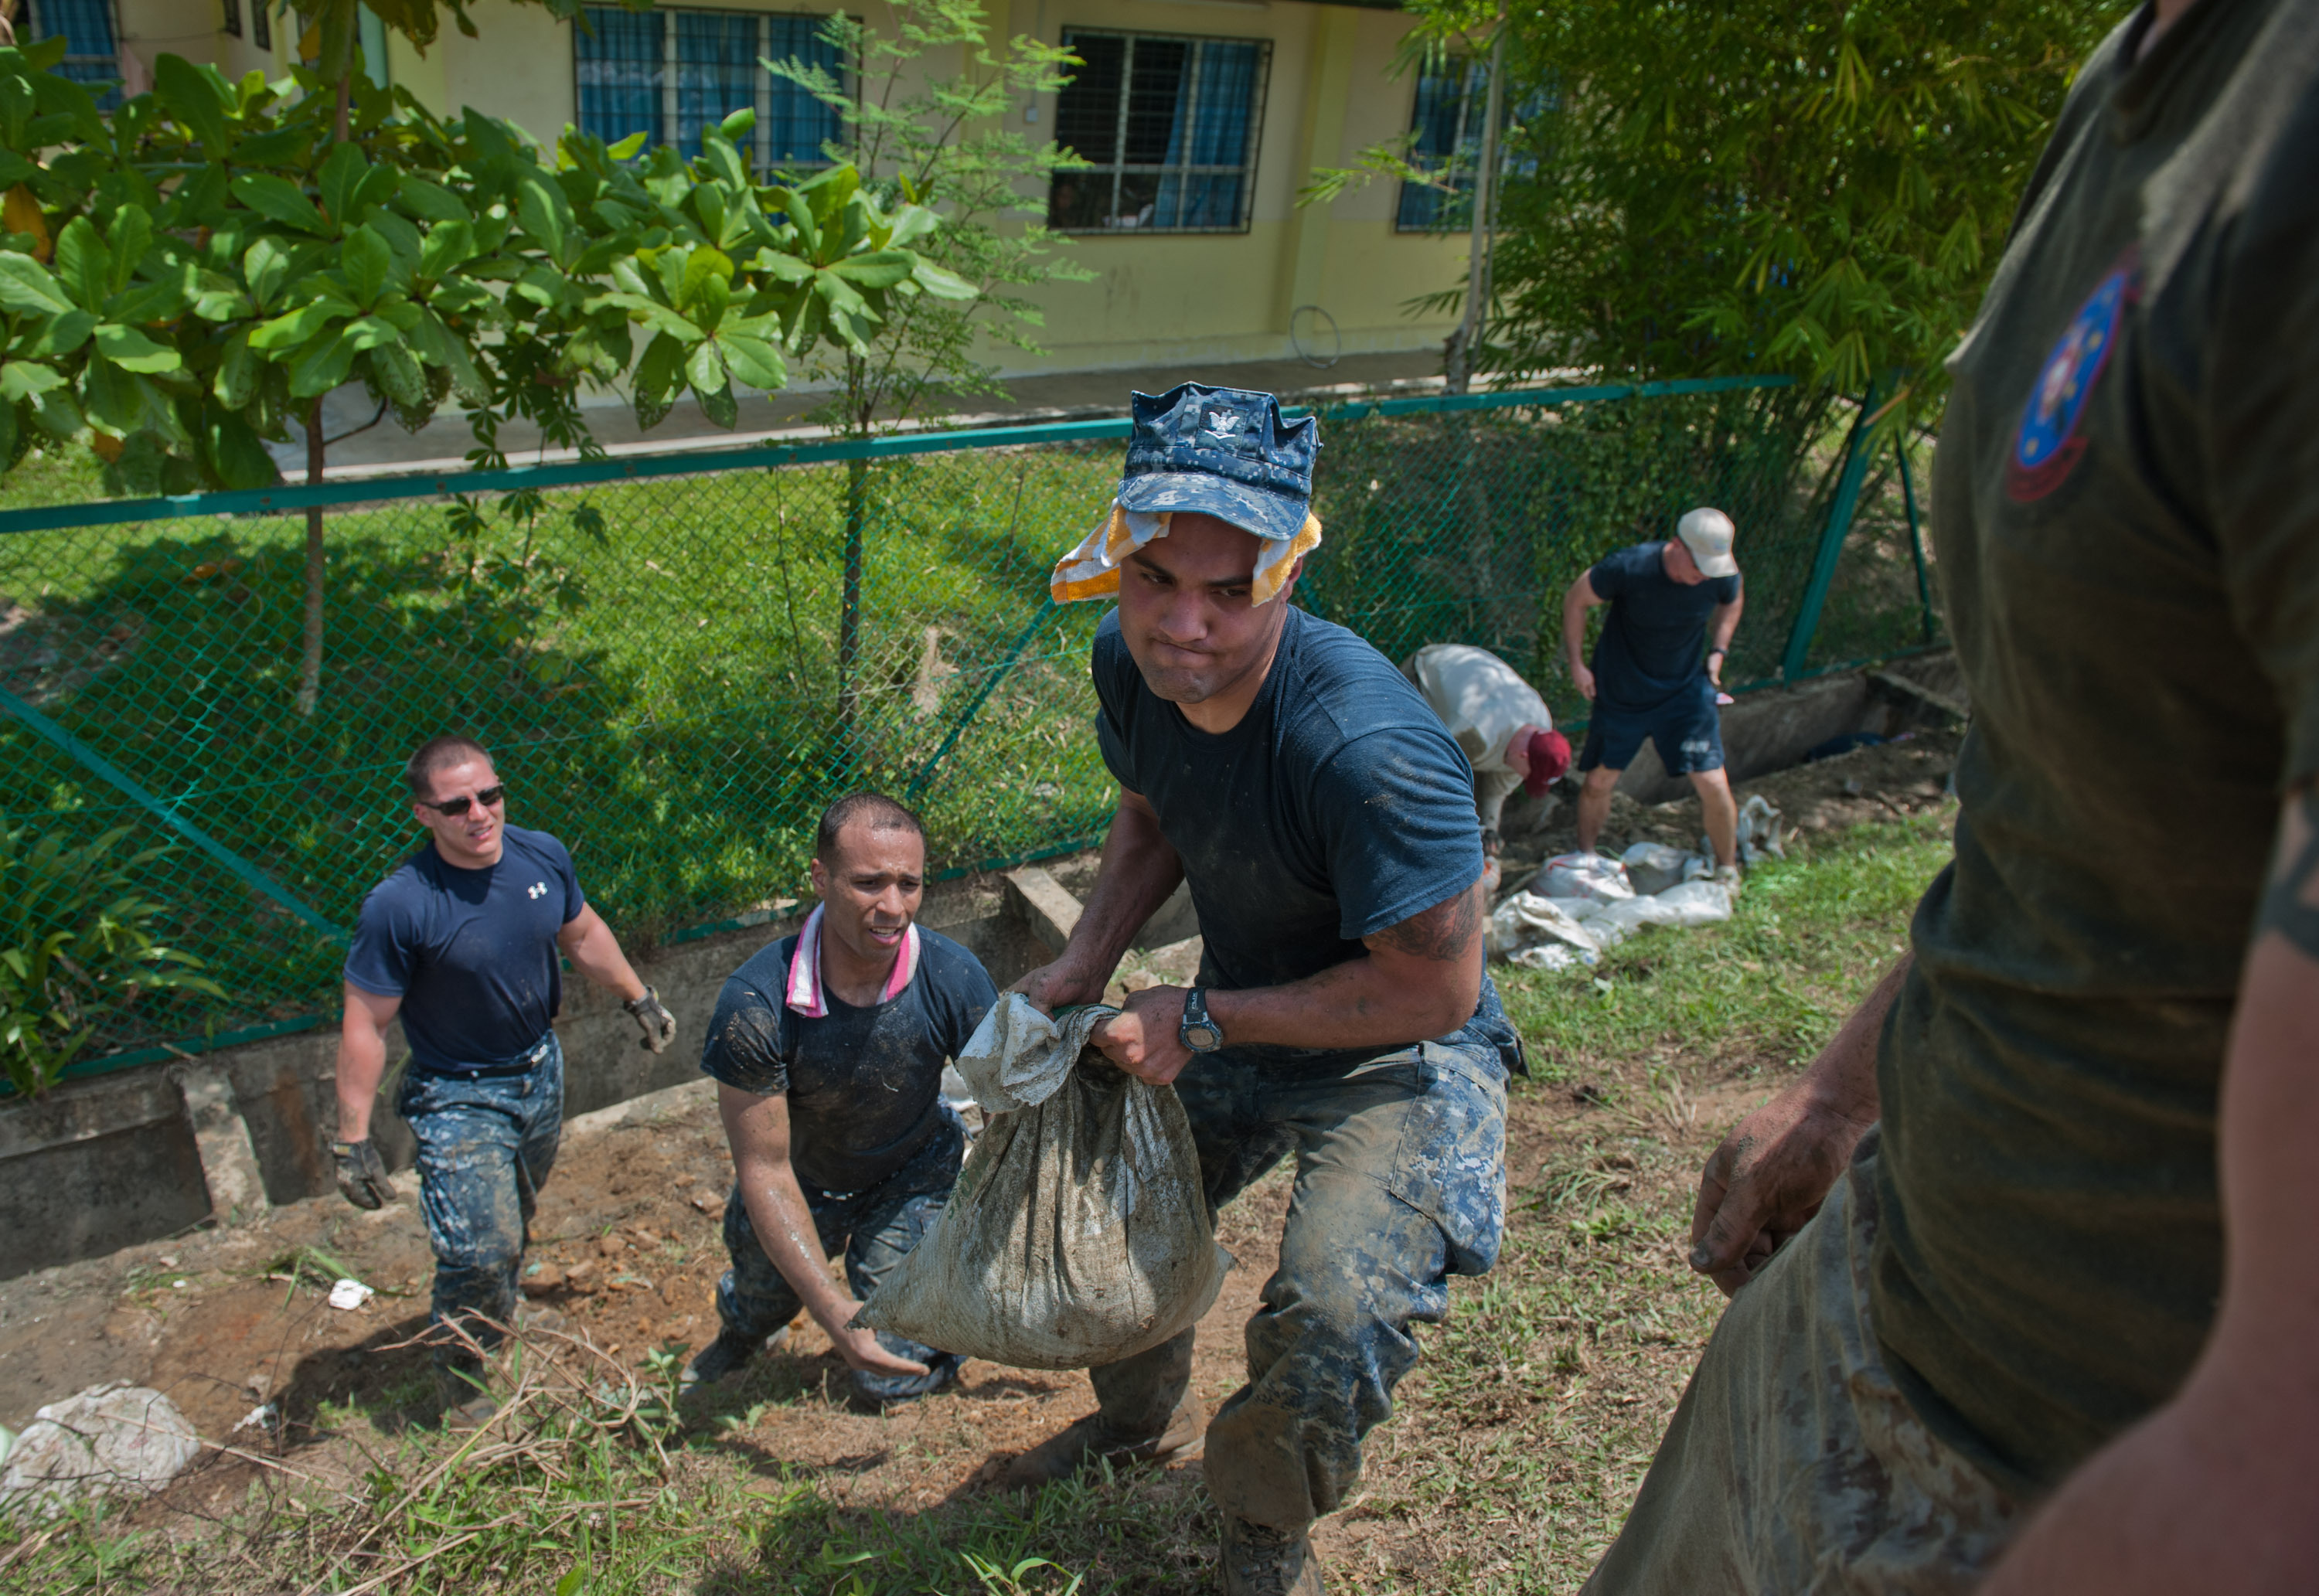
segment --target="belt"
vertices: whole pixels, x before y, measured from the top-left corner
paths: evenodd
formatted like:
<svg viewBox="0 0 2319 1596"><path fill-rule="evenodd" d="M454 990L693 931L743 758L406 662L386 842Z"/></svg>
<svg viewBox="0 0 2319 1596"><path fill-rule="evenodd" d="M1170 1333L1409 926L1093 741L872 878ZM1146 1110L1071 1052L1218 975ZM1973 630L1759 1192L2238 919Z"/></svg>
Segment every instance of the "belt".
<svg viewBox="0 0 2319 1596"><path fill-rule="evenodd" d="M527 1075L545 1062L550 1050L553 1041L552 1033L522 1058L509 1064L457 1069L431 1069L422 1072L441 1078L468 1081L483 1078L498 1078Z"/></svg>

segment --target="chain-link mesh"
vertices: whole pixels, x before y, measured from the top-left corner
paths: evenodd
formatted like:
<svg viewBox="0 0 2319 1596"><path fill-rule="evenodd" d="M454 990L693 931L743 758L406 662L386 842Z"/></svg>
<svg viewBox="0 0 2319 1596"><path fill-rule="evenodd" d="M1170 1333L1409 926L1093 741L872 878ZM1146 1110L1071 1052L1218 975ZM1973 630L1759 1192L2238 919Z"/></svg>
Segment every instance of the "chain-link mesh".
<svg viewBox="0 0 2319 1596"><path fill-rule="evenodd" d="M230 998L151 997L107 1038L115 1047L311 1014L329 1006L343 946L298 911L340 931L417 835L398 777L408 751L433 734L462 729L494 749L513 824L551 830L571 845L588 892L630 947L768 915L803 890L815 818L833 797L863 785L906 796L927 818L934 868L952 871L1082 846L1100 833L1113 795L1094 742L1086 653L1105 604L1050 605L1046 573L1106 506L1121 458L1117 440L974 447L697 474L500 496L340 503L329 512L326 661L316 713L296 712L305 528L302 515L226 516L0 536L0 681L19 707L0 719L6 824L86 835L117 825L174 848L145 889L169 906L168 941L200 956ZM1665 531L1690 505L1715 502L1737 518L1750 601L1729 681L1775 677L1822 533L1845 437L1827 406L1774 388L1449 410L1401 403L1326 418L1314 497L1327 532L1300 598L1400 660L1425 641L1469 640L1495 649L1538 681L1561 714L1582 712L1557 661L1563 588L1605 552ZM1830 591L1814 663L1915 643L1922 624L1898 488L1872 473L1860 527Z"/></svg>

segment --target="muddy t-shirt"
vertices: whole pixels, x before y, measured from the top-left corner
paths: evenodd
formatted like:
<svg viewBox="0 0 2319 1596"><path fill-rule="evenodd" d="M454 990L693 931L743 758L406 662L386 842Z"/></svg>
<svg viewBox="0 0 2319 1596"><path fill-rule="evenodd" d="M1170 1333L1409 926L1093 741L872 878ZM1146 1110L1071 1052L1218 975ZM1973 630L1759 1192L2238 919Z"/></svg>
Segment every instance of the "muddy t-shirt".
<svg viewBox="0 0 2319 1596"><path fill-rule="evenodd" d="M1205 947L1199 978L1204 986L1239 990L1292 983L1366 953L1362 940L1469 889L1484 869L1470 765L1421 695L1394 664L1352 632L1291 608L1270 673L1241 722L1220 735L1201 731L1147 687L1121 636L1116 610L1100 623L1092 655L1099 744L1112 774L1154 807L1162 833L1181 858ZM1518 1043L1486 972L1474 1018L1448 1039L1495 1047L1509 1070L1520 1069ZM1341 1069L1389 1050L1305 1049L1268 1045L1232 1049L1240 1057L1309 1071Z"/></svg>
<svg viewBox="0 0 2319 1596"><path fill-rule="evenodd" d="M2149 9L2105 42L2080 76L1976 321L1959 352L1936 469L1934 537L1949 617L1976 714L1960 756L1955 859L1922 901L1912 933L1917 962L1883 1035L1880 1240L1872 1265L1872 1321L1921 1413L2008 1484L2032 1497L2176 1390L2204 1342L2220 1285L2223 1244L2216 1183L2216 1098L2227 1030L2284 787L2319 773L2319 5L2311 0L2202 0L2136 65L2131 56Z"/></svg>
<svg viewBox="0 0 2319 1596"><path fill-rule="evenodd" d="M1738 575L1706 579L1696 584L1681 583L1665 573L1663 540L1624 548L1597 563L1588 573L1591 587L1609 606L1592 661L1600 703L1610 708L1640 712L1658 708L1681 694L1708 690L1703 651L1706 627L1714 609L1738 600L1742 583Z"/></svg>
<svg viewBox="0 0 2319 1596"><path fill-rule="evenodd" d="M399 1013L415 1068L436 1072L510 1065L540 1043L560 1007L562 966L556 934L586 907L568 850L550 834L506 825L500 861L482 870L446 864L430 843L372 890L363 905L342 974L348 983L373 995L402 997Z"/></svg>
<svg viewBox="0 0 2319 1596"><path fill-rule="evenodd" d="M920 926L919 964L901 993L876 1005L857 1008L824 988L825 1016L808 1017L786 1006L784 990L798 937L789 936L753 955L724 984L706 1038L700 1069L721 1083L759 1095L787 1094L791 1135L790 1164L802 1186L819 1192L848 1194L870 1188L901 1168L944 1123L940 1088L943 1068L969 1041L996 996L993 982L975 956L955 942Z"/></svg>

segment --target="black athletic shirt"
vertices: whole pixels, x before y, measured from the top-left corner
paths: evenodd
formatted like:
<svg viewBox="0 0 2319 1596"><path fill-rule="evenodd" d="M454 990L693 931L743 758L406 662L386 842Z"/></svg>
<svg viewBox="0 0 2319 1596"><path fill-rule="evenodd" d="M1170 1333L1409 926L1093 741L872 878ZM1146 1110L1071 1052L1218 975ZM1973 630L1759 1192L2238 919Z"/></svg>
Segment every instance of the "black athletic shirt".
<svg viewBox="0 0 2319 1596"><path fill-rule="evenodd" d="M1696 691L1706 684L1702 648L1707 623L1714 609L1737 600L1742 587L1738 575L1708 579L1692 586L1677 582L1665 573L1663 539L1634 546L1605 557L1589 571L1590 586L1609 606L1592 663L1600 701L1611 708L1639 711L1657 708L1687 690Z"/></svg>
<svg viewBox="0 0 2319 1596"><path fill-rule="evenodd" d="M1146 686L1121 636L1116 610L1100 623L1092 655L1100 747L1112 774L1154 807L1163 834L1182 859L1205 943L1201 983L1231 990L1293 983L1366 952L1361 938L1402 922L1471 888L1484 869L1470 764L1423 699L1391 662L1351 632L1291 608L1271 672L1242 721L1221 735L1202 732ZM1445 1040L1493 1045L1509 1070L1520 1069L1519 1045L1486 971L1474 1019ZM1249 1059L1315 1072L1345 1068L1390 1050L1323 1050L1263 1045L1232 1050Z"/></svg>
<svg viewBox="0 0 2319 1596"><path fill-rule="evenodd" d="M586 907L568 850L550 834L504 826L501 860L482 870L450 866L430 844L407 860L365 897L344 968L344 979L365 992L402 998L399 1013L416 1068L433 1072L513 1064L542 1041L560 1007L561 960L556 934Z"/></svg>
<svg viewBox="0 0 2319 1596"><path fill-rule="evenodd" d="M907 986L892 999L868 1008L849 1005L824 988L826 1015L811 1019L787 1007L783 994L797 937L789 936L754 954L726 981L708 1028L700 1069L721 1083L762 1096L786 1093L791 1120L791 1167L803 1186L826 1193L853 1193L872 1186L901 1168L942 1125L940 1082L944 1064L961 1050L997 996L992 981L974 955L952 940L919 926L920 961Z"/></svg>

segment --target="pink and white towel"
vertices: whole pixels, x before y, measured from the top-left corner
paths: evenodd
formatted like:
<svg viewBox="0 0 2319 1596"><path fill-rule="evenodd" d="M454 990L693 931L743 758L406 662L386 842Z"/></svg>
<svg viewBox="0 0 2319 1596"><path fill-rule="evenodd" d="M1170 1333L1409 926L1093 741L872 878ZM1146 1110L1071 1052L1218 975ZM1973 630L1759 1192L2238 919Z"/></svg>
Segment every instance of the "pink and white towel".
<svg viewBox="0 0 2319 1596"><path fill-rule="evenodd" d="M805 1018L824 1018L829 1014L820 969L824 907L817 905L802 928L790 964L785 990L786 1006ZM919 932L914 923L907 927L892 969L878 1001L889 1002L906 989L915 974L920 953Z"/></svg>

